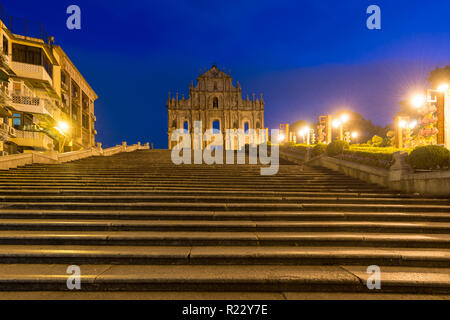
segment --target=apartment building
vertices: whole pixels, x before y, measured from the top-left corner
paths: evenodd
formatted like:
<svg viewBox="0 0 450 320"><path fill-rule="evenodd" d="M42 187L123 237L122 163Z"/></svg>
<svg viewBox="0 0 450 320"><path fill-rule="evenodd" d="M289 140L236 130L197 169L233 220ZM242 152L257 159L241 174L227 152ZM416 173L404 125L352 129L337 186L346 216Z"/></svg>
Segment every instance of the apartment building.
<svg viewBox="0 0 450 320"><path fill-rule="evenodd" d="M0 155L28 152L34 150L45 152L56 151L61 152L74 151L95 146L95 139L96 135L94 105L97 95L80 73L60 46L54 44L53 38L49 37L45 41L41 39L12 33L5 23L0 19L0 47L1 51L0 70Z"/></svg>

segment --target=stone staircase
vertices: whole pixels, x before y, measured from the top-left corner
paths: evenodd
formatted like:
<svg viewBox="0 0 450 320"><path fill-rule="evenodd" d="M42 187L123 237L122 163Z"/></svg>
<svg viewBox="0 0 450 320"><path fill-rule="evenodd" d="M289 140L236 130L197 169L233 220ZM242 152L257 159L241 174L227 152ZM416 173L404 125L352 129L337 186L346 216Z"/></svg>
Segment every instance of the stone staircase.
<svg viewBox="0 0 450 320"><path fill-rule="evenodd" d="M299 166L282 161L277 176L261 176L258 165L172 165L168 150L151 150L118 154L108 157L93 157L73 162L54 165L37 164L0 172L0 298L46 297L57 298L91 297L104 298L112 294L120 298L180 298L174 294L184 292L188 298L211 298L223 291L221 298L251 298L366 297L371 298L414 295L448 299L450 292L450 200L446 198L426 198L395 193L325 169ZM66 284L69 265L79 265L81 270L81 291L68 291ZM369 290L366 285L369 265L378 265L381 269L381 290Z"/></svg>

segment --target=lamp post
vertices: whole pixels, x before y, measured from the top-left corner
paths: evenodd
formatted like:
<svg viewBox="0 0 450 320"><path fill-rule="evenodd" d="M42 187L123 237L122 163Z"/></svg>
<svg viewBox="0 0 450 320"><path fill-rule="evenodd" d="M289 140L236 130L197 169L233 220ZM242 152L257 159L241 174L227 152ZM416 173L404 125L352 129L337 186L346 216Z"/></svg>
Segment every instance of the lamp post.
<svg viewBox="0 0 450 320"><path fill-rule="evenodd" d="M344 140L344 129L343 127L345 123L349 120L349 116L346 114L342 114L340 118L333 121L333 127L339 129L339 136L338 140Z"/></svg>
<svg viewBox="0 0 450 320"><path fill-rule="evenodd" d="M306 144L309 145L310 143L310 128L306 126L307 127L305 127L298 131L299 136L302 136L303 142L304 144L306 139Z"/></svg>
<svg viewBox="0 0 450 320"><path fill-rule="evenodd" d="M444 83L438 86L437 89L427 89L426 96L421 95L417 95L412 98L411 103L418 111L424 115L422 122L424 126L420 132L421 135L424 136L426 143L433 144L435 143L444 145L446 148L450 149L450 112L449 85ZM426 141L429 136L428 141Z"/></svg>

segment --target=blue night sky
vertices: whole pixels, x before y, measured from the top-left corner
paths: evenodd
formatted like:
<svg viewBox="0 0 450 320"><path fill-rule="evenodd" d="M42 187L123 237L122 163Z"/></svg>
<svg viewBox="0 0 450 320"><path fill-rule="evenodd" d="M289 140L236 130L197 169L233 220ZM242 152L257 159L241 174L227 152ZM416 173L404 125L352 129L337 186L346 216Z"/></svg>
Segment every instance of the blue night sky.
<svg viewBox="0 0 450 320"><path fill-rule="evenodd" d="M386 125L391 121L398 107L398 101L425 87L428 73L437 66L450 65L450 0L421 1L407 0L286 1L282 0L234 1L162 1L66 0L12 1L1 0L9 14L43 22L46 30L66 52L100 97L96 103L98 140L108 147L126 140L130 143L153 141L158 148L167 148L167 118L165 105L169 91L187 95L190 81L196 79L199 69L209 68L214 61L221 68L231 69L232 76L242 84L244 95L263 92L266 105L265 113L266 127L275 128L281 123L288 123L301 119L315 121L318 115L344 108L359 112L377 124ZM66 8L72 4L80 5L82 16L82 30L68 30L66 26ZM382 30L367 30L366 25L366 8L373 3L381 7Z"/></svg>

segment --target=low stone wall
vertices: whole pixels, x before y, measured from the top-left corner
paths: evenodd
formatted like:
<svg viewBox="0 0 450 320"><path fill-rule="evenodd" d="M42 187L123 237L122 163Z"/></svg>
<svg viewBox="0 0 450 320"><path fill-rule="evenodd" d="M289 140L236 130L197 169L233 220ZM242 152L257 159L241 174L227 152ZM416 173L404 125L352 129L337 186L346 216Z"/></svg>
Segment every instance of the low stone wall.
<svg viewBox="0 0 450 320"><path fill-rule="evenodd" d="M86 158L93 156L110 156L122 152L132 152L138 150L145 150L149 149L149 143L142 145L139 143L128 147L126 141L120 145L102 150L100 143L98 147L94 147L87 149L64 153L41 153L36 151L32 151L28 153L10 155L6 156L0 156L0 170L5 170L35 163L46 164L55 164L68 162Z"/></svg>
<svg viewBox="0 0 450 320"><path fill-rule="evenodd" d="M373 183L394 190L409 193L417 193L425 195L429 195L450 196L450 171L415 172L410 168L406 162L407 154L404 152L398 152L394 154L394 163L389 170L380 168L372 167L367 165L334 158L323 155L310 159L308 152L305 157L284 151L280 150L280 156L289 161L300 164L305 164L313 166L321 166L367 182Z"/></svg>

